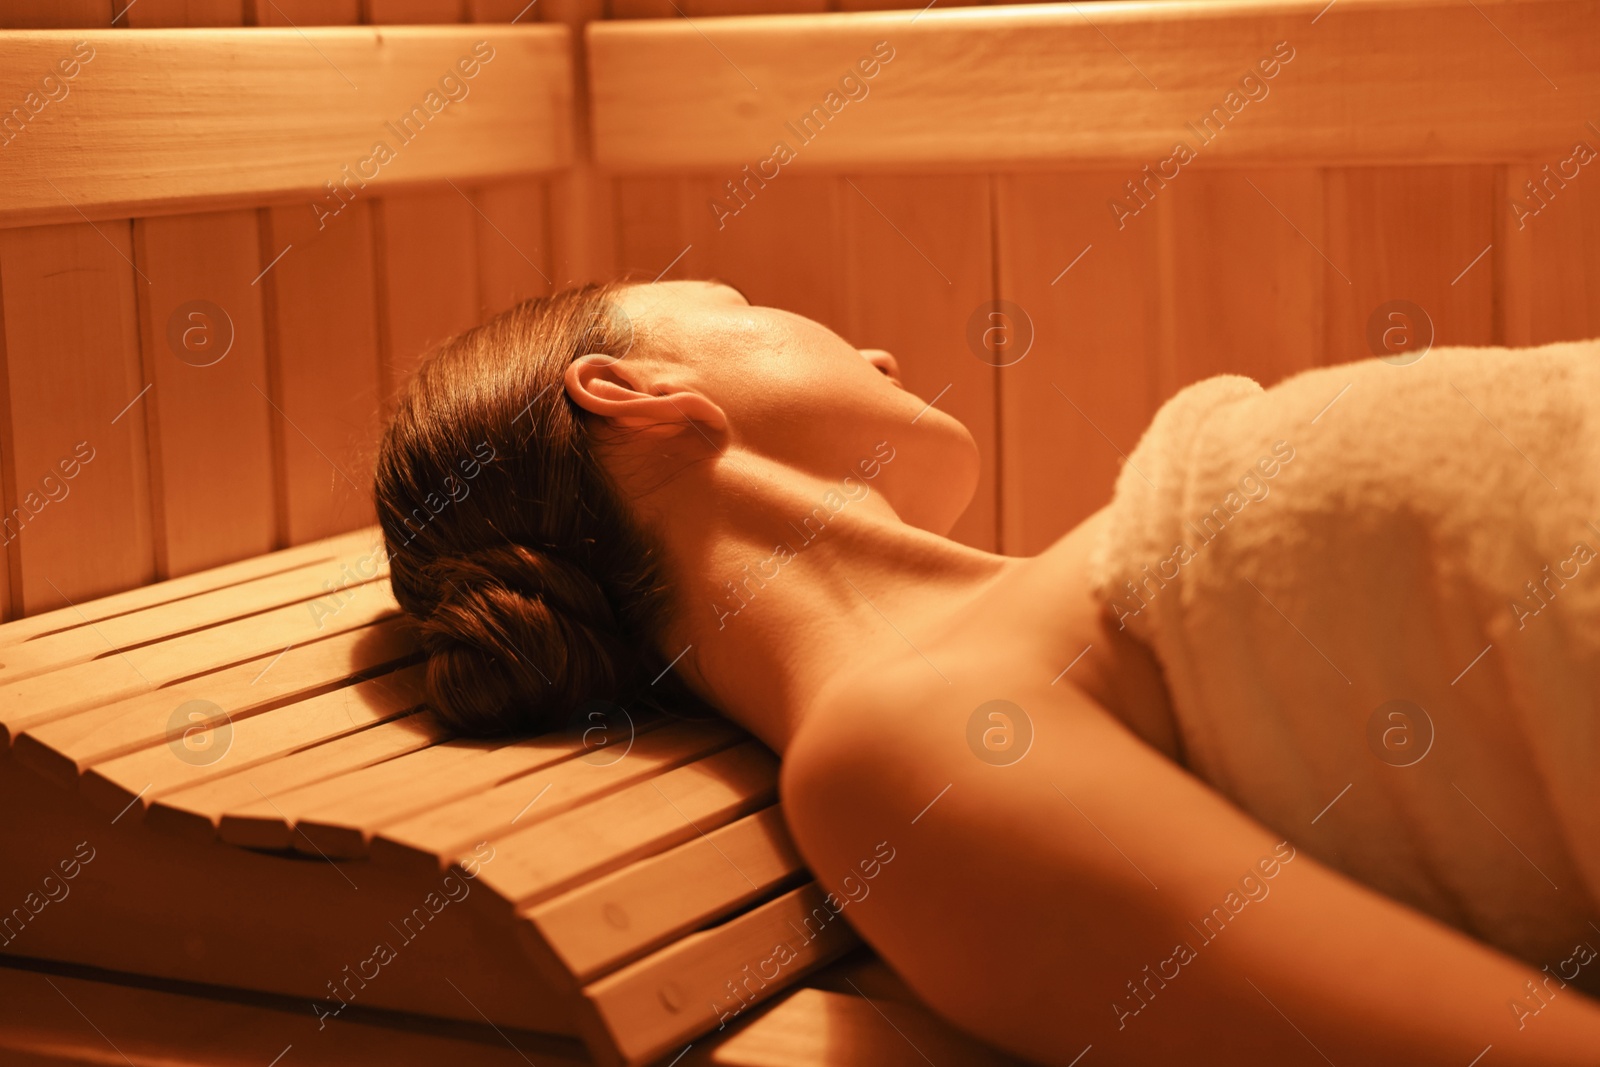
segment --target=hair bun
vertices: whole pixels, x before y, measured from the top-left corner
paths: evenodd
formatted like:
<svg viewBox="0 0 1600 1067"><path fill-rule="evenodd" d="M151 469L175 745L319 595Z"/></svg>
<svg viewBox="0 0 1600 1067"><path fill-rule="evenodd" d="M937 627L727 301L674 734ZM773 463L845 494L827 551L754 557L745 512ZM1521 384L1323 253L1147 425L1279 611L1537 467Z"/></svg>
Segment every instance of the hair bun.
<svg viewBox="0 0 1600 1067"><path fill-rule="evenodd" d="M433 605L419 616L419 632L427 658L426 683L429 700L442 719L462 734L480 736L512 732L560 730L571 710L587 698L613 698L632 680L638 656L623 635L606 593L584 569L555 552L509 543L454 557L436 557L422 566L418 577Z"/></svg>

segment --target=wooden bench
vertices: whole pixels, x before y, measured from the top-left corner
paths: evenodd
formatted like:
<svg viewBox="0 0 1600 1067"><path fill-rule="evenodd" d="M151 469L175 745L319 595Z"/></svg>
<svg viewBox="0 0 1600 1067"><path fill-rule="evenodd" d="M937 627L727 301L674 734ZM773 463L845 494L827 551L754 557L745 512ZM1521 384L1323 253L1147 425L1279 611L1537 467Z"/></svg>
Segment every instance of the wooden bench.
<svg viewBox="0 0 1600 1067"><path fill-rule="evenodd" d="M830 913L788 837L776 799L776 758L758 742L723 720L625 716L553 736L494 742L452 739L422 704L419 653L397 612L375 527L0 626L0 720L10 751L0 768L0 806L14 814L0 831L0 932L7 955L161 980L137 995L172 1011L197 988L259 995L232 1013L297 1012L307 1045L359 1016L368 1028L395 1014L501 1027L560 1062L641 1063L681 1052L856 948L850 929ZM755 1029L743 1026L720 1062L773 1062L768 1046L789 1048L785 1062L834 1062L891 1019L857 998L814 989ZM950 1049L964 1045L891 982L896 1015ZM781 943L791 952L773 977L759 967ZM13 972L3 979L37 997L39 984ZM807 1032L811 1053L772 1033Z"/></svg>

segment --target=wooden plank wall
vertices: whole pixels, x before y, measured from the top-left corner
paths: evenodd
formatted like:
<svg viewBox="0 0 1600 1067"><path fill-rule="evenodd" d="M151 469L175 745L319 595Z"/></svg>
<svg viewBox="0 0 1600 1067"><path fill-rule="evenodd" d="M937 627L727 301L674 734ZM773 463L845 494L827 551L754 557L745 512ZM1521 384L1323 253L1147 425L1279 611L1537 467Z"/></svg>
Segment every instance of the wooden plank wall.
<svg viewBox="0 0 1600 1067"><path fill-rule="evenodd" d="M427 346L521 299L550 291L552 269L546 180L518 179L467 188L456 183L352 203L320 230L303 200L230 211L0 230L0 504L13 526L0 529L0 619L27 615L370 524L369 471L384 406ZM0 0L0 28L153 27L512 21L527 5L484 0L123 0L82 0L45 6Z"/></svg>
<svg viewBox="0 0 1600 1067"><path fill-rule="evenodd" d="M1380 304L1402 298L1425 308L1439 343L1533 343L1600 334L1600 192L1578 179L1554 186L1533 165L1449 167L1269 167L1187 170L1119 229L1109 208L1134 168L1019 172L782 174L721 220L709 205L739 173L608 176L583 163L558 176L466 188L450 184L355 202L320 232L303 205L0 230L0 506L29 516L18 537L0 531L0 617L15 617L353 528L371 520L367 478L376 434L390 398L428 345L518 299L596 278L714 277L826 323L856 345L895 351L911 389L964 421L985 457L979 494L953 533L971 545L1034 554L1107 500L1116 471L1158 405L1187 382L1229 370L1269 383L1305 367L1367 356L1366 321ZM588 20L924 6L914 0L504 0L138 0L79 0L50 7L0 0L0 27L556 21L571 24L581 76L581 27ZM1013 366L973 352L968 329L976 316L1033 347ZM203 364L224 335L232 340L224 359ZM1600 133L1575 129L1572 136L1600 147ZM1544 180L1542 207L1523 187ZM1541 209L1518 220L1516 198Z"/></svg>
<svg viewBox="0 0 1600 1067"><path fill-rule="evenodd" d="M1545 208L1519 225L1513 199L1540 206L1523 188L1540 166L1267 166L1185 169L1120 226L1108 204L1141 175L1130 167L1017 172L788 174L756 190L736 215L718 220L708 205L739 173L617 177L613 223L619 268L641 277L719 277L752 296L818 318L858 345L895 351L910 389L938 403L969 426L984 453L984 483L953 535L968 543L1013 554L1035 554L1108 501L1116 473L1160 404L1183 386L1214 373L1244 373L1267 385L1301 369L1371 356L1367 321L1387 301L1404 300L1425 309L1435 344L1529 344L1600 335L1600 194L1579 177L1544 193ZM775 5L748 0L614 0L613 17L689 17L754 12L923 8L917 0L797 0ZM975 357L965 337L968 317L990 303L1005 317L994 324L1032 342L1025 359L995 368ZM1473 47L1513 49L1487 22ZM1600 151L1600 129L1573 129L1572 137ZM706 63L739 63L708 50ZM1530 60L1529 85L1545 88Z"/></svg>

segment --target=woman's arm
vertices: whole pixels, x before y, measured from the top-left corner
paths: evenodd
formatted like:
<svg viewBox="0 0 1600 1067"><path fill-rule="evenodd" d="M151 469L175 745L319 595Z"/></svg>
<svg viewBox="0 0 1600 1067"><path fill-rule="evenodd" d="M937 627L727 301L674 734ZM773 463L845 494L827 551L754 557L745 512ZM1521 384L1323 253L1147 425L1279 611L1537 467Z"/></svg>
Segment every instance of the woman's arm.
<svg viewBox="0 0 1600 1067"><path fill-rule="evenodd" d="M956 684L927 683L912 670L881 674L872 686L808 719L785 757L781 787L786 815L800 850L856 929L931 1006L973 1034L1003 1048L1046 1063L1069 1064L1092 1044L1092 1063L1274 1063L1468 1066L1490 1045L1481 1067L1600 1063L1600 1005L1549 977L1327 868L1269 831L1139 740L1099 706L1066 686L979 689L958 679L985 675L977 664L967 676L943 666ZM1022 706L1036 733L1030 751L1008 767L984 760L968 743L973 710L999 695ZM1512 1009L1514 1001L1537 1007L1528 982L1547 1006L1534 1015Z"/></svg>

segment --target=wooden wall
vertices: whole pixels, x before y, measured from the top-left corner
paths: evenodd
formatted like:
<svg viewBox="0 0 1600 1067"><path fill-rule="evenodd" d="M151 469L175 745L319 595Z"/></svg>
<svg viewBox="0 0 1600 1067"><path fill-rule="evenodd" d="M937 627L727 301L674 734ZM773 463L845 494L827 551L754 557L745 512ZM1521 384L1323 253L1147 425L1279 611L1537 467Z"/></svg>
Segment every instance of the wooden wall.
<svg viewBox="0 0 1600 1067"><path fill-rule="evenodd" d="M456 183L354 201L320 231L305 200L209 213L0 229L0 511L31 516L0 537L0 616L15 618L372 523L369 470L384 403L427 345L521 299L548 292L561 254L552 249L548 180L520 179L466 187ZM76 0L48 6L0 1L0 28L157 27L512 20L524 5L478 0L138 0ZM89 461L72 466L79 441ZM218 347L231 334L231 346L213 363Z"/></svg>
<svg viewBox="0 0 1600 1067"><path fill-rule="evenodd" d="M14 540L0 532L0 617L18 617L370 523L369 465L386 402L427 345L519 299L594 278L714 277L826 323L856 345L895 351L911 389L967 423L984 451L983 485L955 535L974 545L1027 555L1038 551L1106 500L1118 466L1161 401L1196 378L1232 370L1269 383L1302 368L1367 356L1366 321L1380 304L1402 298L1427 309L1439 343L1525 344L1600 334L1600 189L1576 178L1521 230L1507 205L1538 165L1256 166L1186 171L1119 231L1105 205L1130 176L1130 168L939 172L882 170L782 176L721 226L707 203L734 173L605 174L584 161L557 176L465 186L453 182L355 202L320 233L302 201L207 213L0 229L0 502L6 515L46 500ZM0 0L0 27L558 21L829 10L922 4L735 0L336 0L121 0L75 0L50 7ZM1033 338L1025 359L1005 367L971 349L968 326L997 300L1010 301L1012 338ZM220 323L185 318L196 300L227 310L233 340L226 357L206 367L204 340ZM167 336L174 321L198 326L182 359ZM94 451L66 480L78 441ZM1573 133L1600 147L1600 131Z"/></svg>

